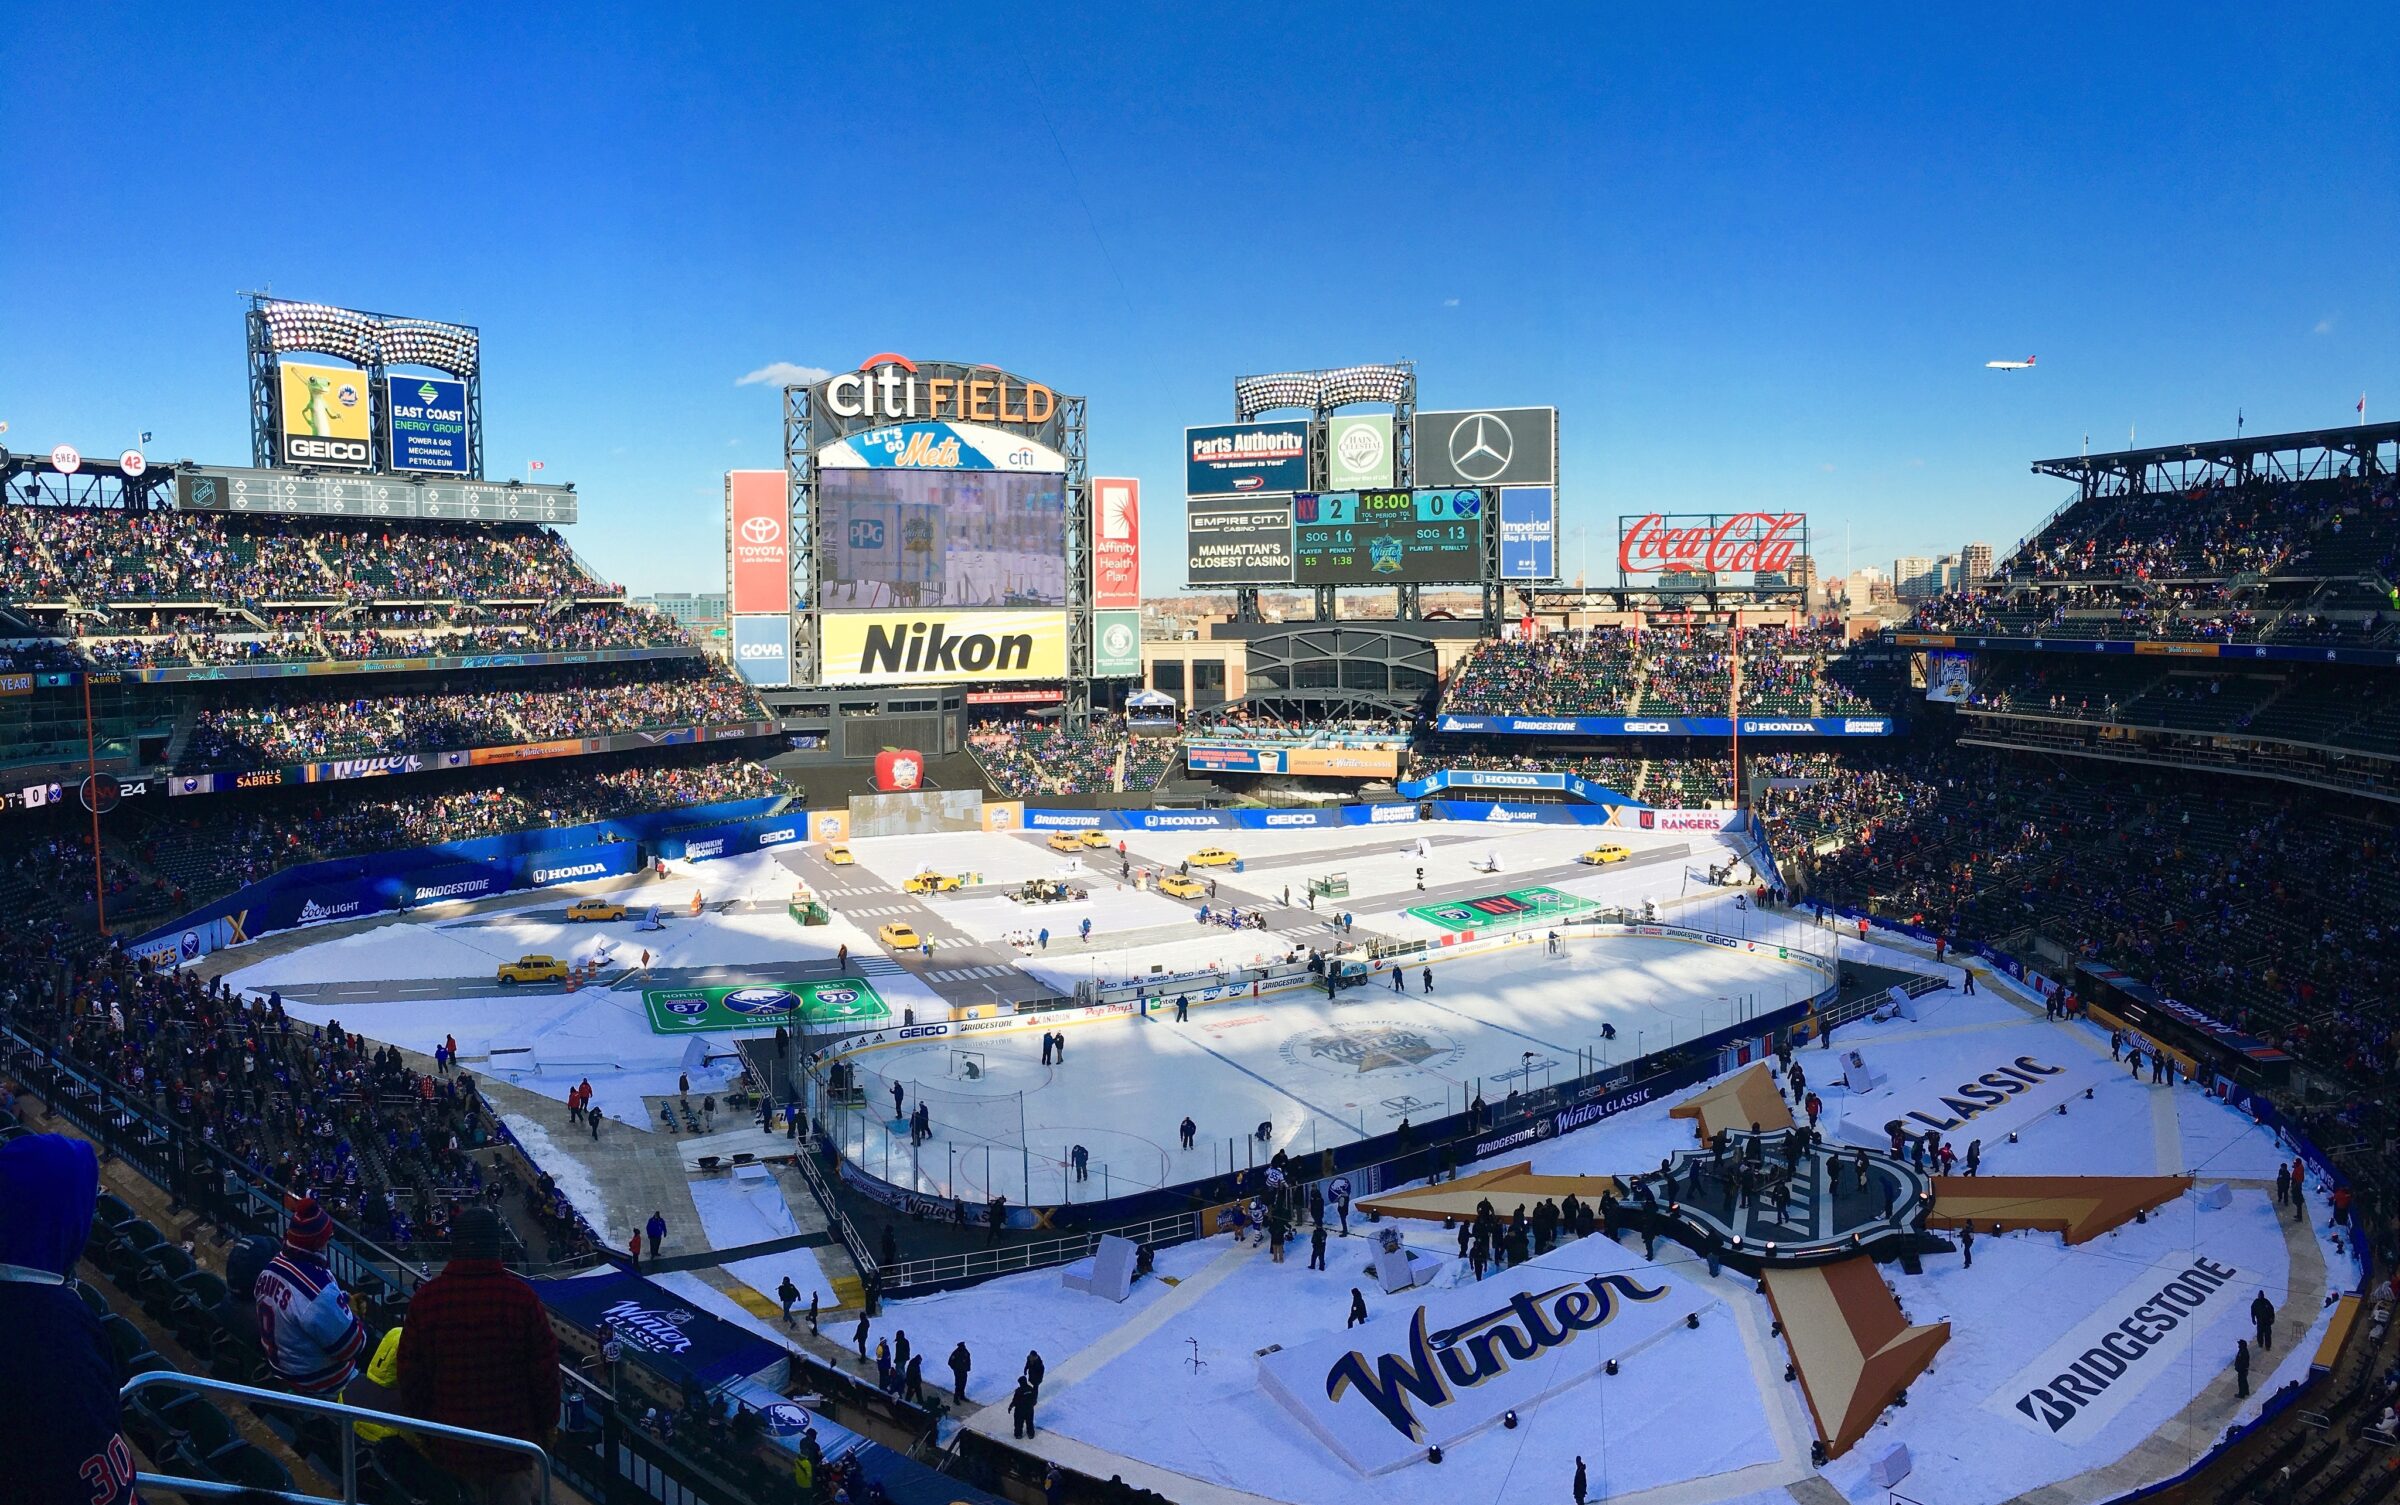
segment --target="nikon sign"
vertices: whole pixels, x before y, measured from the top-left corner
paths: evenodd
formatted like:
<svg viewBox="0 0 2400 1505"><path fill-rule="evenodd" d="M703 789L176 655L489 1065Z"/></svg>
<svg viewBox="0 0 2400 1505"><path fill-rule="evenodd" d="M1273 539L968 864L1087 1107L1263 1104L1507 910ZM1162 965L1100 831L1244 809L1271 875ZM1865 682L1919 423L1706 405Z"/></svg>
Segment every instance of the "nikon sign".
<svg viewBox="0 0 2400 1505"><path fill-rule="evenodd" d="M1064 611L997 610L934 612L829 612L819 620L824 684L831 686L882 684L941 684L1064 679L1067 669L1069 614Z"/></svg>

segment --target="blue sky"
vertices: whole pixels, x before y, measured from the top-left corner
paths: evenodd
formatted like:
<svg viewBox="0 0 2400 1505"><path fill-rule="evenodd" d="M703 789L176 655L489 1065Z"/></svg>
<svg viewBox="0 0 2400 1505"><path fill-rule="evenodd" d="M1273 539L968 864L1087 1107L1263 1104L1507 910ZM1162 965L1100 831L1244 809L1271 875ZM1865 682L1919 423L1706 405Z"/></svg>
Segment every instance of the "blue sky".
<svg viewBox="0 0 2400 1505"><path fill-rule="evenodd" d="M1558 405L1568 528L1589 527L1596 577L1622 511L1772 507L1810 512L1821 562L1839 569L1846 524L1858 564L2017 538L2064 496L2029 459L2148 442L2323 426L2400 414L2400 133L2388 61L2343 39L2389 38L2388 9L2335 5L2286 21L2269 6L2063 7L2005 15L1916 6L1830 16L1791 6L1687 16L1585 6L1072 6L911 7L366 7L233 25L194 7L16 7L0 137L10 228L0 239L0 444L112 451L147 427L155 456L238 461L247 451L239 289L475 323L484 331L487 466L502 475L537 457L585 497L578 548L638 592L721 582L720 472L777 462L778 395L743 376L780 363L844 369L875 350L996 363L1089 398L1094 472L1144 478L1147 589L1181 585L1180 428L1229 416L1231 378L1247 372L1410 357L1425 406ZM1983 361L2032 354L2039 370L2002 376Z"/></svg>

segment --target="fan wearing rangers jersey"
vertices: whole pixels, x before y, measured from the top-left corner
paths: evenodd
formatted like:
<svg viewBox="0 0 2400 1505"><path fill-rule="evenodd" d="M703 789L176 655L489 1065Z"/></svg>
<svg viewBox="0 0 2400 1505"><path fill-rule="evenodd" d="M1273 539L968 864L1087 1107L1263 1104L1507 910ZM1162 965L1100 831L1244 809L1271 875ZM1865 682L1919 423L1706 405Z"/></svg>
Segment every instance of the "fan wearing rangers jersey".
<svg viewBox="0 0 2400 1505"><path fill-rule="evenodd" d="M287 1388L304 1395L337 1397L351 1378L367 1341L349 1301L321 1257L332 1232L332 1221L312 1196L302 1196L293 1203L281 1248L256 1279L255 1295L260 1341L274 1371Z"/></svg>

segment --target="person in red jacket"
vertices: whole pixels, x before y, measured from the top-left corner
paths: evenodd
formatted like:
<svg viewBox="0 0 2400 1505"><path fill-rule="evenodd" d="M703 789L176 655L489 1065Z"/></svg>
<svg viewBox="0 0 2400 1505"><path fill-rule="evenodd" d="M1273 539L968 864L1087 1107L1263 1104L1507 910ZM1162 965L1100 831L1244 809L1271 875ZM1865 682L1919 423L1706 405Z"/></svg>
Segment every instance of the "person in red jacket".
<svg viewBox="0 0 2400 1505"><path fill-rule="evenodd" d="M471 1207L460 1213L452 1232L453 1256L442 1272L417 1290L410 1303L398 1357L400 1388L411 1416L548 1445L559 1416L560 1383L556 1342L546 1311L531 1285L500 1263L501 1236L498 1215L486 1207ZM427 1453L465 1486L478 1505L530 1505L540 1494L535 1465L527 1456L431 1435L422 1438Z"/></svg>

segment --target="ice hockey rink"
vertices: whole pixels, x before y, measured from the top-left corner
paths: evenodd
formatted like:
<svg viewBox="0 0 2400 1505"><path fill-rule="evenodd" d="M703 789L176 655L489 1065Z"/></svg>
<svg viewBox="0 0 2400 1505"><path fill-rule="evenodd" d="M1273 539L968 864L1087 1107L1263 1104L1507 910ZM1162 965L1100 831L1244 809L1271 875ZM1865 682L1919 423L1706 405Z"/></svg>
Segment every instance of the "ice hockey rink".
<svg viewBox="0 0 2400 1505"><path fill-rule="evenodd" d="M1149 1013L1063 1025L1064 1055L1044 1065L1040 1032L1009 1032L879 1046L853 1054L866 1104L837 1118L850 1157L881 1178L926 1194L1040 1204L1094 1200L1263 1164L1281 1149L1298 1155L1462 1111L1479 1097L1498 1108L1509 1096L1661 1050L1804 999L1826 984L1824 971L1765 946L1751 951L1681 939L1568 935L1553 953L1539 928L1498 950L1384 969L1332 998L1312 988L1206 1002L1175 1023L1176 987L1164 986ZM932 1140L913 1146L904 1121L922 1103L931 1114ZM1087 1150L1086 1180L1068 1174L1074 1146ZM1196 1124L1193 1148L1179 1145L1185 1115Z"/></svg>

